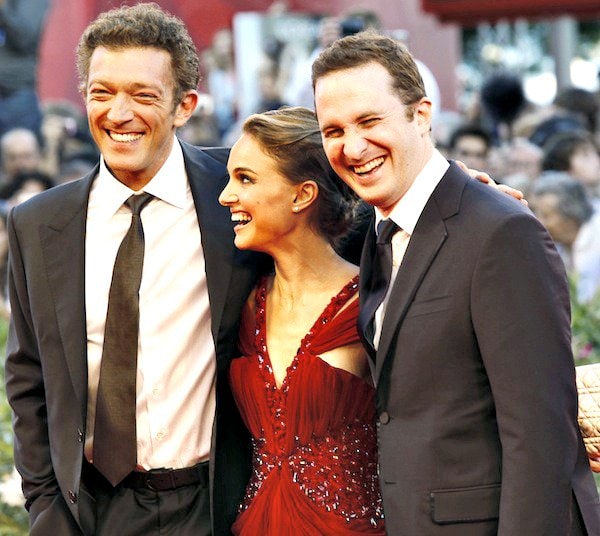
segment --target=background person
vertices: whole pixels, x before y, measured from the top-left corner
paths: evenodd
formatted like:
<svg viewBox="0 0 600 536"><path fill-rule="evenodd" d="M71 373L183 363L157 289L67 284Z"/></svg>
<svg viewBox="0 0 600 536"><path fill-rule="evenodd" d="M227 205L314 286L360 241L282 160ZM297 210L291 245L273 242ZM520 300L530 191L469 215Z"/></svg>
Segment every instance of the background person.
<svg viewBox="0 0 600 536"><path fill-rule="evenodd" d="M565 172L553 171L544 171L531 189L531 199L532 209L548 230L556 244L568 271L575 280L578 299L583 302L591 301L600 291L600 212L594 209L592 202L583 184Z"/></svg>
<svg viewBox="0 0 600 536"><path fill-rule="evenodd" d="M546 142L543 148L542 170L564 171L568 173L575 179L582 183L595 207L600 207L600 155L591 134L582 130L559 133L554 135Z"/></svg>
<svg viewBox="0 0 600 536"><path fill-rule="evenodd" d="M0 0L0 136L12 129L18 127L30 129L39 137L42 118L37 91L37 71L39 47L46 17L50 4L49 0Z"/></svg>
<svg viewBox="0 0 600 536"><path fill-rule="evenodd" d="M38 140L33 131L25 128L16 128L10 130L0 138L0 161L1 165L0 174L0 184L4 186L10 184L19 173L26 172L42 171L43 167L43 154Z"/></svg>
<svg viewBox="0 0 600 536"><path fill-rule="evenodd" d="M477 125L463 124L456 128L451 134L449 139L447 153L449 158L462 161L468 167L475 169L489 169L489 165L488 160L491 149L491 136L484 128Z"/></svg>

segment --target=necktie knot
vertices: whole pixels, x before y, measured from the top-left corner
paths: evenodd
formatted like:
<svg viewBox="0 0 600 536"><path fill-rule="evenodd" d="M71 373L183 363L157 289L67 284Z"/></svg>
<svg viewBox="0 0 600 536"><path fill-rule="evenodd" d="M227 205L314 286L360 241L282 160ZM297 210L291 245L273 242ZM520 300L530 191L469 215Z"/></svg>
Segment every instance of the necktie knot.
<svg viewBox="0 0 600 536"><path fill-rule="evenodd" d="M154 196L146 192L140 194L131 196L125 201L125 205L127 205L130 209L134 215L139 215L142 210L150 201Z"/></svg>
<svg viewBox="0 0 600 536"><path fill-rule="evenodd" d="M368 275L364 276L370 281L365 285L362 305L359 319L366 339L373 343L374 337L374 319L376 311L380 307L384 300L390 284L392 273L392 236L401 228L390 219L386 219L378 222L377 229L376 246L373 250L373 256ZM360 273L366 275L367 269Z"/></svg>
<svg viewBox="0 0 600 536"><path fill-rule="evenodd" d="M377 227L377 244L389 244L391 241L394 234L400 230L400 227L394 222L390 219L386 219L381 221L380 221Z"/></svg>

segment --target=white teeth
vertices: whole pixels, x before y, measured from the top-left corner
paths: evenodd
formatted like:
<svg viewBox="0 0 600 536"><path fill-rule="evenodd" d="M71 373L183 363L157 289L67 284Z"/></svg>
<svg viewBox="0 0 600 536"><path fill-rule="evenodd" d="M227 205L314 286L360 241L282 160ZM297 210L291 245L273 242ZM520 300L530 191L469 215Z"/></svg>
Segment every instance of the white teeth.
<svg viewBox="0 0 600 536"><path fill-rule="evenodd" d="M384 163L384 157L379 157L361 166L354 166L353 169L355 173L362 174L367 173Z"/></svg>
<svg viewBox="0 0 600 536"><path fill-rule="evenodd" d="M109 131L109 135L112 140L119 142L130 142L135 141L141 138L143 134L136 134L122 133L124 134Z"/></svg>
<svg viewBox="0 0 600 536"><path fill-rule="evenodd" d="M247 223L251 221L251 216L247 214L238 212L236 213L232 213L231 216L231 220L235 222Z"/></svg>

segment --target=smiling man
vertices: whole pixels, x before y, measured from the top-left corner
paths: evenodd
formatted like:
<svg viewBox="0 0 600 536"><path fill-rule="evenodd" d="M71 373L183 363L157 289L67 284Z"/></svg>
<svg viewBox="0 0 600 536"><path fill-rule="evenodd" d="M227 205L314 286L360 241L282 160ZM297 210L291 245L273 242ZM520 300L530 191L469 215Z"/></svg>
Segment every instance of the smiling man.
<svg viewBox="0 0 600 536"><path fill-rule="evenodd" d="M563 264L546 230L525 206L471 179L435 149L430 135L431 107L413 58L401 44L387 37L367 32L341 39L322 52L313 65L316 110L326 153L336 173L374 208L376 225L385 220L391 242L390 258L384 261L385 236L372 226L363 251L360 275L360 331L372 358L371 368L377 391L380 478L388 534L440 536L539 535L543 534L568 535L598 534L600 530L598 497L576 420L577 402L570 342L569 297ZM391 284L382 290L383 301L374 302L375 288L386 267L391 273Z"/></svg>
<svg viewBox="0 0 600 536"><path fill-rule="evenodd" d="M156 4L140 4L103 13L86 29L78 46L78 66L90 129L102 155L99 164L88 176L40 195L16 208L9 217L11 322L6 369L7 393L15 415L15 460L23 482L32 535L67 535L228 534L250 472L243 448L248 438L231 398L225 372L236 347L240 310L256 278L257 256L235 250L229 212L215 201L227 181L224 150L201 150L178 141L174 132L190 118L197 104L198 56L183 22L161 11Z"/></svg>

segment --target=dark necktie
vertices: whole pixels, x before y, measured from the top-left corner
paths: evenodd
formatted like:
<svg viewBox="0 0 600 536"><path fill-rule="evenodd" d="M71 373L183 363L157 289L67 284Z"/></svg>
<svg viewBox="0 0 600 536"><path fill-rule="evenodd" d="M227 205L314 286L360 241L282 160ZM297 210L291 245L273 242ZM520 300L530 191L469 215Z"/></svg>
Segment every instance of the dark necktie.
<svg viewBox="0 0 600 536"><path fill-rule="evenodd" d="M131 225L121 244L117 253L110 287L96 408L93 448L93 464L114 487L136 467L137 459L136 430L136 383L139 318L139 290L141 281L144 252L144 236L140 212L153 197L149 194L132 195L125 203L132 211Z"/></svg>
<svg viewBox="0 0 600 536"><path fill-rule="evenodd" d="M363 303L363 314L368 323L367 335L372 341L374 332L373 325L375 313L385 298L391 280L392 268L392 246L391 241L394 234L401 228L391 220L387 219L382 221L378 224L376 246L371 269L370 289Z"/></svg>

